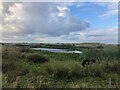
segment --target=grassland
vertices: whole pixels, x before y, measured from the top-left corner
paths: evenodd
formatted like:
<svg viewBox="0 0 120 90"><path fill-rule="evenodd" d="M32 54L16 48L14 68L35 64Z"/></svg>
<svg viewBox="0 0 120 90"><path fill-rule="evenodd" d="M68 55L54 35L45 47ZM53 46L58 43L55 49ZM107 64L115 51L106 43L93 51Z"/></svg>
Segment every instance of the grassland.
<svg viewBox="0 0 120 90"><path fill-rule="evenodd" d="M107 87L116 88L120 88L120 73L119 66L120 64L118 46L112 45L102 45L102 48L99 44L94 45L97 47L93 47L93 43L92 45L84 44L81 45L74 45L64 46L64 48L73 49L82 50L83 53L81 54L56 53L45 51L34 51L29 48L34 46L27 47L29 46L13 45L3 45L2 48L2 80L3 80L2 84L3 88L109 88ZM95 59L97 62L94 64L89 65L86 67L82 67L81 61L85 59ZM49 46L50 47L46 46L41 46L42 47L55 48L62 48L62 46ZM111 80L111 85L109 85L110 83L110 78ZM41 47L39 46L37 46L37 47Z"/></svg>

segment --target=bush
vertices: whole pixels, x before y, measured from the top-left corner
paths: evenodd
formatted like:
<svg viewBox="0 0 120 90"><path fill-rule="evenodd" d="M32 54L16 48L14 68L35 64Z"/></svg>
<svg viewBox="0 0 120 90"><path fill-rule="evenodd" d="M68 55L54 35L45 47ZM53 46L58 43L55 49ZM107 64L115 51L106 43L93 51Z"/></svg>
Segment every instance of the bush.
<svg viewBox="0 0 120 90"><path fill-rule="evenodd" d="M104 77L105 73L103 70L103 67L101 65L97 64L95 65L87 66L89 67L85 69L86 74L87 76L96 77Z"/></svg>
<svg viewBox="0 0 120 90"><path fill-rule="evenodd" d="M9 71L14 70L14 69L16 66L15 67L15 62L13 61L5 60L2 64L2 72L5 73ZM6 62L5 63L5 61L6 61Z"/></svg>
<svg viewBox="0 0 120 90"><path fill-rule="evenodd" d="M33 50L27 47L19 47L20 51L22 52L26 52L29 53L27 52L32 53L33 51Z"/></svg>
<svg viewBox="0 0 120 90"><path fill-rule="evenodd" d="M66 62L58 61L53 61L49 63L48 63L45 65L44 65L46 69L46 73L47 71L48 75L51 75L51 77L59 80L65 80L69 78L69 74L70 70L68 62L66 65ZM63 63L64 63L64 64L63 65Z"/></svg>
<svg viewBox="0 0 120 90"><path fill-rule="evenodd" d="M39 63L48 62L50 60L46 57L38 54L32 54L27 57L28 61L34 62L35 63Z"/></svg>
<svg viewBox="0 0 120 90"><path fill-rule="evenodd" d="M64 67L60 67L62 68L57 68L54 73L54 78L59 79L69 79L69 69Z"/></svg>
<svg viewBox="0 0 120 90"><path fill-rule="evenodd" d="M75 80L83 77L84 75L83 76L84 72L84 71L80 64L78 62L70 61L66 62L68 61L65 62L61 61L56 61L54 62L48 63L46 67L45 65L47 73L53 77L54 78L60 80L68 80L66 81L73 79L71 80Z"/></svg>
<svg viewBox="0 0 120 90"><path fill-rule="evenodd" d="M107 61L104 66L105 71L109 73L110 72L115 72L119 74L120 74L119 65L120 67L120 61L113 61L108 63Z"/></svg>
<svg viewBox="0 0 120 90"><path fill-rule="evenodd" d="M65 80L75 80L80 79L84 77L100 77L104 78L106 74L103 69L103 66L99 64L90 65L84 68L81 66L79 62L69 61L68 62L66 61L67 62L63 61L65 62L59 61L60 62L57 61L55 62L48 63L48 65L44 67L46 67L46 72L54 78L56 79Z"/></svg>

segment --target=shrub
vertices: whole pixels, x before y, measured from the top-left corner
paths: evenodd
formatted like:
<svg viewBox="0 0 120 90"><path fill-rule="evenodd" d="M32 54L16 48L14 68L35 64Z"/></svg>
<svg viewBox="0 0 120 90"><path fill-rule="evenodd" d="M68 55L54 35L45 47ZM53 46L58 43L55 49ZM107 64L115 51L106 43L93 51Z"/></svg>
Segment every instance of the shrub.
<svg viewBox="0 0 120 90"><path fill-rule="evenodd" d="M60 67L62 68L57 68L54 73L54 78L59 79L69 79L69 70L66 66L66 68L64 67Z"/></svg>
<svg viewBox="0 0 120 90"><path fill-rule="evenodd" d="M110 62L109 63L107 62L105 63L104 68L106 72L115 72L119 74L120 74L119 65L120 67L120 61L114 61Z"/></svg>
<svg viewBox="0 0 120 90"><path fill-rule="evenodd" d="M14 70L15 66L15 63L13 61L5 60L2 65L2 72L5 73L9 71ZM6 61L6 62L5 63L5 61Z"/></svg>
<svg viewBox="0 0 120 90"><path fill-rule="evenodd" d="M39 63L48 62L50 60L46 57L38 54L32 54L27 57L28 61L34 62L35 63Z"/></svg>
<svg viewBox="0 0 120 90"><path fill-rule="evenodd" d="M33 51L33 50L27 47L20 47L20 51L23 52L28 52L32 53Z"/></svg>
<svg viewBox="0 0 120 90"><path fill-rule="evenodd" d="M48 64L46 67L45 65L47 73L50 75L54 78L60 80L67 80L68 81L72 79L73 80L75 80L81 78L85 76L84 73L85 75L84 70L78 62L70 61L66 62L68 61L65 62L61 61L56 61L54 62L48 63Z"/></svg>
<svg viewBox="0 0 120 90"><path fill-rule="evenodd" d="M66 62L68 61L65 62L64 60L64 62L60 61L59 62L58 61L49 63L48 64L46 67L45 65L47 73L53 77L53 78L63 80L75 80L80 79L84 77L99 77L104 78L106 74L104 71L103 66L100 64L89 65L89 66L83 68L78 62L70 61Z"/></svg>
<svg viewBox="0 0 120 90"><path fill-rule="evenodd" d="M17 71L16 70L14 74L18 76L27 75L25 74L29 73L28 69L22 69L24 68L21 69Z"/></svg>
<svg viewBox="0 0 120 90"><path fill-rule="evenodd" d="M105 74L101 65L95 64L97 65L92 65L87 68L86 69L85 71L87 76L98 77L104 77L104 73Z"/></svg>
<svg viewBox="0 0 120 90"><path fill-rule="evenodd" d="M51 77L59 80L68 80L69 78L70 73L69 75L70 72L70 67L69 69L70 65L67 63L66 65L66 62L58 61L54 61L50 63L47 63L47 65L45 65L46 71L50 76L51 74ZM63 65L63 63L64 63L64 64Z"/></svg>

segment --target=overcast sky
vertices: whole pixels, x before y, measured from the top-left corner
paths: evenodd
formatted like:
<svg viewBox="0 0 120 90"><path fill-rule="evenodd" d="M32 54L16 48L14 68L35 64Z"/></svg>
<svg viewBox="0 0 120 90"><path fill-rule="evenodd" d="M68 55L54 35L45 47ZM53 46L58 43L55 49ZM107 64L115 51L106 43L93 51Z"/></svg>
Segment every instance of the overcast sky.
<svg viewBox="0 0 120 90"><path fill-rule="evenodd" d="M48 43L75 43L90 42L111 43L118 43L118 3L116 3L94 2L86 3L88 2L70 3L63 3L53 2L49 3L45 2L29 2L19 3L11 2L7 3L3 2L3 7L0 7L1 11L2 9L2 12L0 12L0 17L3 21L2 26L2 41L5 42L27 42Z"/></svg>

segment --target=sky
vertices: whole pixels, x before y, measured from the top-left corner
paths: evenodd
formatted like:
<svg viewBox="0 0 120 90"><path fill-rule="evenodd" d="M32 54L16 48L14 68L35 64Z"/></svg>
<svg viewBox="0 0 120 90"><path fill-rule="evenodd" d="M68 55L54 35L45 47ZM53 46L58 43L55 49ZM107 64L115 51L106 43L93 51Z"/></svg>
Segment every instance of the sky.
<svg viewBox="0 0 120 90"><path fill-rule="evenodd" d="M86 42L103 43L107 43L114 44L118 43L118 3L114 2L60 2L21 2L23 3L17 2L4 2L0 8L0 18L1 18L3 22L0 26L1 29L2 27L2 42L9 42L18 43L22 42L37 43L81 43Z"/></svg>

